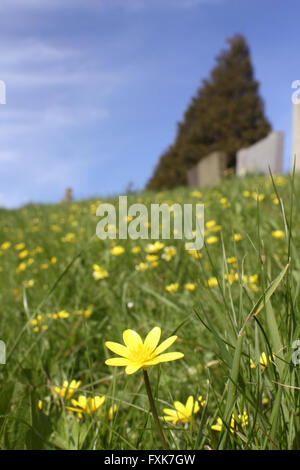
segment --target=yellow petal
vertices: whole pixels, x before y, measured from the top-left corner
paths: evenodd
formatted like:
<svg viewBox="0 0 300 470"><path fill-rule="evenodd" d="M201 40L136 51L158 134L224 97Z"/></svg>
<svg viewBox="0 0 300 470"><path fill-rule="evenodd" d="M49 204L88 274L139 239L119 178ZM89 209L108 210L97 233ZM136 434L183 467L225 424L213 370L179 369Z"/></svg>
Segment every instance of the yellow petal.
<svg viewBox="0 0 300 470"><path fill-rule="evenodd" d="M186 402L185 408L186 410L186 414L187 412L188 416L191 416L193 412L194 406L194 400L193 396L189 396Z"/></svg>
<svg viewBox="0 0 300 470"><path fill-rule="evenodd" d="M124 346L118 343L107 341L109 342L105 342L105 346L113 352L123 357L127 358L129 355L130 354L128 349Z"/></svg>
<svg viewBox="0 0 300 470"><path fill-rule="evenodd" d="M128 374L129 375L134 373L141 368L141 365L140 364L136 365L138 364L131 364L127 365L127 366L125 370L126 374Z"/></svg>
<svg viewBox="0 0 300 470"><path fill-rule="evenodd" d="M105 361L105 364L111 366L127 366L128 364L128 359L124 358L110 358Z"/></svg>
<svg viewBox="0 0 300 470"><path fill-rule="evenodd" d="M177 417L177 411L173 409L170 409L167 408L163 409L163 411L164 413L173 417Z"/></svg>
<svg viewBox="0 0 300 470"><path fill-rule="evenodd" d="M184 357L184 354L179 352L172 352L170 353L166 353L158 356L157 358L159 362L158 363L162 362L166 362L176 360L181 358Z"/></svg>
<svg viewBox="0 0 300 470"><path fill-rule="evenodd" d="M174 416L175 417L169 416L165 416L162 418L166 421L169 421L174 423L172 424L176 424L178 420L178 418Z"/></svg>
<svg viewBox="0 0 300 470"><path fill-rule="evenodd" d="M123 332L123 339L126 346L131 350L136 350L139 345L143 344L142 341L142 340L138 333L137 334L134 330L128 329Z"/></svg>
<svg viewBox="0 0 300 470"><path fill-rule="evenodd" d="M170 337L164 341L156 348L155 352L157 355L160 354L168 348L176 341L177 337L178 336L172 336Z"/></svg>
<svg viewBox="0 0 300 470"><path fill-rule="evenodd" d="M186 411L185 407L181 402L177 401L175 401L174 404L175 408L177 411L178 412L184 414L182 415L186 415Z"/></svg>
<svg viewBox="0 0 300 470"><path fill-rule="evenodd" d="M96 409L97 409L104 403L105 399L105 397L104 396L100 397L101 396L95 396L94 399L94 404Z"/></svg>
<svg viewBox="0 0 300 470"><path fill-rule="evenodd" d="M158 327L154 327L148 334L145 339L144 344L146 346L152 351L155 349L159 342L161 334L161 329Z"/></svg>

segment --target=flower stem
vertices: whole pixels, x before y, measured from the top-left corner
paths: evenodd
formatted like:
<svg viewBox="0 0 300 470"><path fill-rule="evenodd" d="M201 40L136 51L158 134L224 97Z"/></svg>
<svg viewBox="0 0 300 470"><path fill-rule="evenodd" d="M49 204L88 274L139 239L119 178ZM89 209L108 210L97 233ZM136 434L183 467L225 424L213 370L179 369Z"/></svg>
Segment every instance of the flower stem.
<svg viewBox="0 0 300 470"><path fill-rule="evenodd" d="M143 370L145 384L149 400L152 413L154 420L158 433L162 446L164 450L168 450L168 446L163 433L159 419L154 400L152 393L148 375L146 370Z"/></svg>

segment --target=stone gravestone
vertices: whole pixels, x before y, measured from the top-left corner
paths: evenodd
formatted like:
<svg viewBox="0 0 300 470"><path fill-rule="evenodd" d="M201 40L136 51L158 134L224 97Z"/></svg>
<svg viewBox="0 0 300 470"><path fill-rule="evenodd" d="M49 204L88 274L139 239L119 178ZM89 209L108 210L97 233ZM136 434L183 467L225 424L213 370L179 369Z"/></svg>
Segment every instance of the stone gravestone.
<svg viewBox="0 0 300 470"><path fill-rule="evenodd" d="M284 136L282 132L276 131L270 133L267 137L257 142L248 148L242 149L237 152L236 174L241 176L247 173L269 174L269 166L273 174L281 174L283 170L283 146Z"/></svg>
<svg viewBox="0 0 300 470"><path fill-rule="evenodd" d="M62 202L72 202L73 200L72 188L66 188L65 190L64 197Z"/></svg>
<svg viewBox="0 0 300 470"><path fill-rule="evenodd" d="M293 106L293 131L292 152L292 157L291 161L292 169L294 164L294 160L296 157L296 163L295 168L298 172L300 169L300 103L295 103Z"/></svg>
<svg viewBox="0 0 300 470"><path fill-rule="evenodd" d="M225 152L216 151L202 158L198 164L194 167L187 171L187 178L189 186L196 186L203 187L215 184L219 182L223 178L225 169L226 169L227 156Z"/></svg>

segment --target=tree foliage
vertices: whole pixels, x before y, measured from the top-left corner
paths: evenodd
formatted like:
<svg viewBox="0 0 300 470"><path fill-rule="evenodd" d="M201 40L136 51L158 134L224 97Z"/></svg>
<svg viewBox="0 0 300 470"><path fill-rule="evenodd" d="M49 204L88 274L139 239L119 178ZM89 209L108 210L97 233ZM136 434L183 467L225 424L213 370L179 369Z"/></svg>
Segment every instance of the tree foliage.
<svg viewBox="0 0 300 470"><path fill-rule="evenodd" d="M187 184L186 171L211 152L218 150L225 151L228 156L227 167L234 167L236 153L239 149L248 147L266 136L271 130L270 124L264 115L264 104L258 93L259 84L254 77L249 48L244 37L240 35L236 35L227 40L229 47L221 52L216 61L216 65L212 71L209 78L202 81L202 85L192 99L184 115L183 122L178 124L177 134L174 142L161 157L147 186L148 189L170 188Z"/></svg>

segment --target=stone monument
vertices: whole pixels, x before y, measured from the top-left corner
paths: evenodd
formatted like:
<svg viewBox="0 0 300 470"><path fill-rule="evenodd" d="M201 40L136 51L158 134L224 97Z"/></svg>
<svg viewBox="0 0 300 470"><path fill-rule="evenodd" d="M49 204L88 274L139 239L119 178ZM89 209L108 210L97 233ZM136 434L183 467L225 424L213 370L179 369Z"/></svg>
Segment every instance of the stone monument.
<svg viewBox="0 0 300 470"><path fill-rule="evenodd" d="M237 151L236 168L236 174L241 176L250 173L264 174L269 175L269 166L272 174L281 174L283 170L283 151L284 133L277 131L271 133L266 137L247 148Z"/></svg>
<svg viewBox="0 0 300 470"><path fill-rule="evenodd" d="M224 171L226 170L227 158L227 154L224 152L216 151L202 158L197 165L187 171L187 178L189 186L196 186L203 187L215 184L219 182L224 176Z"/></svg>

